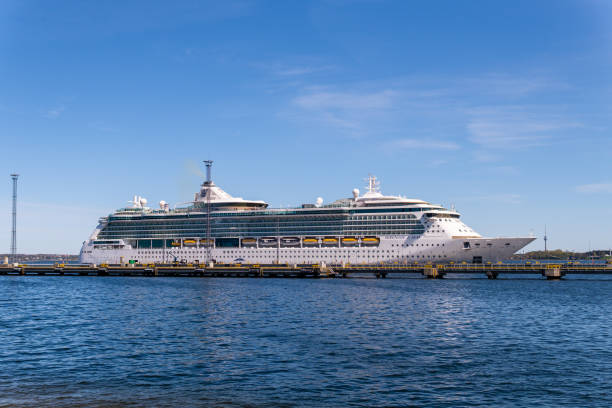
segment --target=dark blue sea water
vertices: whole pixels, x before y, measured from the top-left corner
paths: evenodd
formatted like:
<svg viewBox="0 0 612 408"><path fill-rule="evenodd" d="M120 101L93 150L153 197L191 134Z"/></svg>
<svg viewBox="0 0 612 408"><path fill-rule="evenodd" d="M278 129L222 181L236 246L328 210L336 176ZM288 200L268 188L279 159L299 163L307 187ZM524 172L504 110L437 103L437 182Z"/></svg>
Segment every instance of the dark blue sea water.
<svg viewBox="0 0 612 408"><path fill-rule="evenodd" d="M410 406L433 407L481 406L612 406L612 280L575 278L557 282L535 279L444 279L346 279L342 280L74 277L0 277L0 406L86 407L219 406L231 407Z"/></svg>

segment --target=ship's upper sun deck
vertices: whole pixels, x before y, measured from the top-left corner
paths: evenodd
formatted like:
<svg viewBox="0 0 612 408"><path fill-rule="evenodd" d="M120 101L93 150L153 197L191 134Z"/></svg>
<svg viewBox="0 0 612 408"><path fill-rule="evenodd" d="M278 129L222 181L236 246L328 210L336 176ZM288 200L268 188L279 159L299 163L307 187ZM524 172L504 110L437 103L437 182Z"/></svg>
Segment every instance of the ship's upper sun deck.
<svg viewBox="0 0 612 408"><path fill-rule="evenodd" d="M238 212L267 210L273 212L278 210L268 209L268 204L261 200L246 200L240 197L234 197L216 185L209 179L202 184L200 189L195 195L193 201L183 203L183 207L179 206L172 209L162 200L158 211L145 206L146 200L137 196L133 199L134 207L117 210L113 215L128 216L136 216L145 214L156 215L207 212L210 207L210 212ZM300 208L291 209L297 211L312 210L324 212L333 208L348 208L393 207L406 206L421 210L458 214L454 211L450 211L438 205L434 205L426 201L399 196L390 196L384 195L380 192L379 183L374 176L369 176L368 181L367 191L361 196L358 189L354 189L352 197L337 200L322 206L322 199L318 199L316 204L305 204Z"/></svg>

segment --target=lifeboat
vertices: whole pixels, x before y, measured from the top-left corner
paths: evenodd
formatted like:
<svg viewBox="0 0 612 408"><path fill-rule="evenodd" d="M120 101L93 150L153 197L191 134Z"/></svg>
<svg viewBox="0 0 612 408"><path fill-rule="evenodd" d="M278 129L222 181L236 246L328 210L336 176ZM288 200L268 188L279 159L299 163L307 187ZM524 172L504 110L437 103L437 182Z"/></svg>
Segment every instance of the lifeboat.
<svg viewBox="0 0 612 408"><path fill-rule="evenodd" d="M337 246L339 241L338 238L334 237L324 237L322 241L323 246Z"/></svg>
<svg viewBox="0 0 612 408"><path fill-rule="evenodd" d="M358 239L355 237L343 237L341 240L342 247L343 246L357 246L358 244Z"/></svg>
<svg viewBox="0 0 612 408"><path fill-rule="evenodd" d="M378 246L380 243L380 238L378 237L372 236L362 237L361 242L362 246Z"/></svg>
<svg viewBox="0 0 612 408"><path fill-rule="evenodd" d="M171 246L174 247L180 247L181 245L181 244L180 240L174 240L171 242Z"/></svg>
<svg viewBox="0 0 612 408"><path fill-rule="evenodd" d="M259 238L258 242L260 247L275 247L277 244L277 238L275 237L261 237L263 238Z"/></svg>
<svg viewBox="0 0 612 408"><path fill-rule="evenodd" d="M207 240L209 239L201 239L200 242L200 246L205 246L203 247L212 246L214 245L214 241L213 239Z"/></svg>
<svg viewBox="0 0 612 408"><path fill-rule="evenodd" d="M243 238L241 241L243 247L253 247L257 245L257 240L254 238Z"/></svg>
<svg viewBox="0 0 612 408"><path fill-rule="evenodd" d="M315 237L304 237L302 241L304 247L318 247L319 245L319 239Z"/></svg>
<svg viewBox="0 0 612 408"><path fill-rule="evenodd" d="M297 237L283 237L280 239L280 243L281 247L299 247L300 243L300 239Z"/></svg>
<svg viewBox="0 0 612 408"><path fill-rule="evenodd" d="M197 240L195 239L184 239L183 241L183 245L186 246L196 246Z"/></svg>

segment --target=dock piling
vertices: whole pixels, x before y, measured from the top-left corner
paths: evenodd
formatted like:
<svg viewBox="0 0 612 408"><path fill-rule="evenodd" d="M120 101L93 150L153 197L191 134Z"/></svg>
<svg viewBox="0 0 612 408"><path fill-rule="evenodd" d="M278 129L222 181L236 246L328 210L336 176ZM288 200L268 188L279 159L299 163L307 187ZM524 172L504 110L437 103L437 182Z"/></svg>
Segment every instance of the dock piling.
<svg viewBox="0 0 612 408"><path fill-rule="evenodd" d="M561 265L547 265L547 266L543 273L543 276L545 276L547 280L558 280L562 279L565 274L561 269Z"/></svg>

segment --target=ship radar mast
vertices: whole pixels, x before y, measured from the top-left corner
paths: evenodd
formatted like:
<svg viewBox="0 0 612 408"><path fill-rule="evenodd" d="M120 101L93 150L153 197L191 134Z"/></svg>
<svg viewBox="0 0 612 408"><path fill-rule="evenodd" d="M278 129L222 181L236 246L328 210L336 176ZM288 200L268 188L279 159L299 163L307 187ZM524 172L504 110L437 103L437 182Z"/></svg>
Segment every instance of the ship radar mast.
<svg viewBox="0 0 612 408"><path fill-rule="evenodd" d="M376 176L370 174L367 179L368 183L367 187L368 192L372 193L376 193L380 192L380 183L377 179Z"/></svg>

